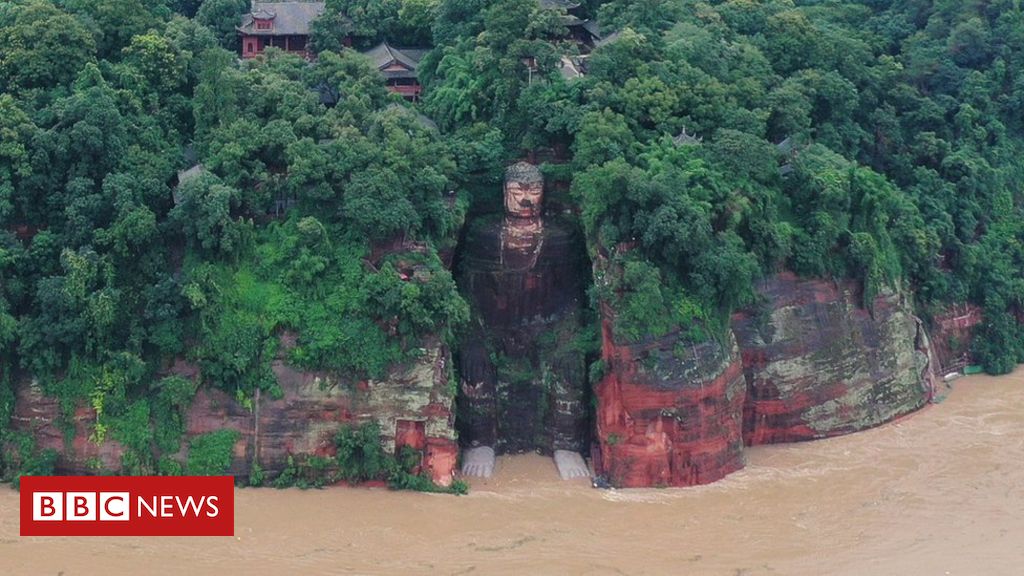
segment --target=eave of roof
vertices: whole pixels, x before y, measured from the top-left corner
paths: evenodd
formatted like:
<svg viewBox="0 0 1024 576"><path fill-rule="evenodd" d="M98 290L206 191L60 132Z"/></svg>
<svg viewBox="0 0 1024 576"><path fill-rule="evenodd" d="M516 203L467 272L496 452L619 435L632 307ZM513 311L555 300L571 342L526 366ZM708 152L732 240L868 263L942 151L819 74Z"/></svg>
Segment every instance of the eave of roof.
<svg viewBox="0 0 1024 576"><path fill-rule="evenodd" d="M242 16L241 25L235 28L241 33L249 35L266 36L301 35L309 35L312 22L324 13L325 2L285 2L257 3L253 2L251 12ZM273 23L273 28L269 30L257 29L254 24L255 17L262 19L270 19Z"/></svg>
<svg viewBox="0 0 1024 576"><path fill-rule="evenodd" d="M414 77L420 61L428 50L423 48L399 48L392 46L386 41L362 53L369 58L377 68L386 74L404 74L400 71L384 71L383 69L395 63L399 64L406 68Z"/></svg>
<svg viewBox="0 0 1024 576"><path fill-rule="evenodd" d="M571 0L539 0L539 5L545 9L558 9L571 10L579 7L582 3Z"/></svg>

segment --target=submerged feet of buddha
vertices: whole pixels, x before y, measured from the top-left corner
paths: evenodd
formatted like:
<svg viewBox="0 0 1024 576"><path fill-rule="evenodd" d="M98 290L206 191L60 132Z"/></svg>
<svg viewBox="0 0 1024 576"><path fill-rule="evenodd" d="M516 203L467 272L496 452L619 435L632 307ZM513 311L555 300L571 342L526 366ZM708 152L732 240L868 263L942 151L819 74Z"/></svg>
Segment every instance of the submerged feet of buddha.
<svg viewBox="0 0 1024 576"><path fill-rule="evenodd" d="M487 478L491 477L493 473L495 465L495 453L492 447L485 446L480 446L467 449L463 452L462 475L467 476Z"/></svg>
<svg viewBox="0 0 1024 576"><path fill-rule="evenodd" d="M583 458L578 452L567 450L555 450L554 455L554 461L562 480L566 480L578 478L589 478L591 475L590 471Z"/></svg>

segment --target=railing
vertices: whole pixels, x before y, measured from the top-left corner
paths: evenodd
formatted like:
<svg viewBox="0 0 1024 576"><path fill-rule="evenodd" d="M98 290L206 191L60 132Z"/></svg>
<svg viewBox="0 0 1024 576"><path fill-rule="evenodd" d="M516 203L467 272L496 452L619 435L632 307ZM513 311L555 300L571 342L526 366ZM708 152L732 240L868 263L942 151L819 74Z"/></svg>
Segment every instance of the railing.
<svg viewBox="0 0 1024 576"><path fill-rule="evenodd" d="M417 100L422 90L421 85L389 85L388 88L391 92L396 93L406 98Z"/></svg>
<svg viewBox="0 0 1024 576"><path fill-rule="evenodd" d="M944 376L955 372L958 373L963 374L968 364L968 359L967 355L961 355L950 363L944 366L943 367Z"/></svg>

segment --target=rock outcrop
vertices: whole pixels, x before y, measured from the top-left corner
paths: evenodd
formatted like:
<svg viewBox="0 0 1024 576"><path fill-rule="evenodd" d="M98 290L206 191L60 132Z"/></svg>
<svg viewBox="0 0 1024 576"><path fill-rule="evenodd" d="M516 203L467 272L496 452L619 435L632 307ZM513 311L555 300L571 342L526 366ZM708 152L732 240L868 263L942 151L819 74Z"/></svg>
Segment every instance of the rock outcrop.
<svg viewBox="0 0 1024 576"><path fill-rule="evenodd" d="M615 341L613 315L606 308L602 327L603 336L602 355L606 375L596 384L598 449L594 468L614 485L624 487L663 486L688 486L713 482L742 467L742 420L745 386L738 350L731 335L726 343L712 342L681 346L677 332L656 339L628 345Z"/></svg>
<svg viewBox="0 0 1024 576"><path fill-rule="evenodd" d="M757 288L765 303L757 310L742 311L733 316L732 325L742 354L744 375L748 386L744 417L744 438L748 445L798 441L844 434L876 426L920 408L930 399L934 386L935 364L927 336L908 304L893 292L879 294L867 308L862 306L863 295L858 283L851 281L834 282L800 278L784 272L762 281Z"/></svg>
<svg viewBox="0 0 1024 576"><path fill-rule="evenodd" d="M692 344L677 331L636 342L615 338L616 311L602 306L602 369L593 389L596 402L594 468L612 484L625 487L697 485L715 481L743 467L743 445L798 441L839 435L875 426L916 410L932 398L940 368L962 355L981 316L975 308L956 310L934 317L935 346L905 299L893 292L880 293L866 308L858 282L834 282L782 273L761 281L757 287L763 305L736 313L724 337ZM229 472L246 477L255 461L271 476L284 469L290 456L333 456L335 432L343 425L377 421L387 450L405 444L423 452L423 467L440 485L451 483L458 454L454 424L451 356L444 344L429 339L415 360L397 367L383 380L352 381L327 373L296 370L283 361L291 339L285 336L273 368L282 392L281 398L255 397L244 405L222 390L200 387L187 414L181 461L187 460L188 438L225 428L240 432ZM474 269L462 272L477 306L488 301L488 334L470 338L461 349L462 404L485 406L475 420L460 414L462 427L502 450L522 442L525 449L559 450L572 443L584 412L576 382L583 382L582 358L567 345L576 325L575 301L563 299L560 283L572 281L556 260L530 260L527 273L487 268L482 251ZM58 400L46 396L38 385L26 381L17 386L11 429L33 434L39 448L59 451L58 470L61 474L119 470L125 449L108 435L101 443L94 441L95 412L80 406L62 427ZM498 281L521 287L524 297L514 302L503 298ZM198 369L180 360L169 372L199 381ZM519 391L507 377L518 369L525 376ZM495 367L491 352L501 352L507 364Z"/></svg>
<svg viewBox="0 0 1024 576"><path fill-rule="evenodd" d="M176 456L183 461L187 458L188 438L226 428L239 432L229 473L247 477L255 461L272 477L286 467L289 456L333 456L335 435L341 426L373 420L379 424L385 450L396 450L396 446L409 445L423 452L423 467L438 484L447 486L452 482L458 451L455 437L449 350L435 339L427 341L416 360L395 368L382 380L348 381L331 374L296 370L279 358L272 365L283 395L275 400L264 394L251 400L251 405L244 405L222 390L200 386L187 413L182 452ZM59 425L60 411L57 400L44 395L39 387L26 383L19 387L12 429L32 432L40 449L58 450L57 471L71 475L121 470L122 446L109 438L98 444L91 439L96 413L84 406L75 412L73 438L67 448ZM187 378L198 379L198 369L179 360L170 371ZM284 350L289 339L283 338Z"/></svg>
<svg viewBox="0 0 1024 576"><path fill-rule="evenodd" d="M61 427L60 421L61 409L57 398L46 395L38 382L32 380L23 382L15 386L15 404L10 424L11 431L28 433L33 437L39 450L52 450L60 454L55 468L59 473L74 474L93 474L97 469L120 470L124 449L120 443L108 438L99 443L92 441L96 417L95 410L84 406L76 408L68 423Z"/></svg>
<svg viewBox="0 0 1024 576"><path fill-rule="evenodd" d="M757 288L763 303L757 308L736 313L723 342L686 343L677 332L635 343L623 343L615 339L615 313L606 304L602 311L604 376L596 383L598 444L594 450L595 468L613 485L626 487L695 485L716 480L742 467L742 446L807 440L849 433L885 423L920 408L931 399L937 385L940 362L932 348L926 331L905 300L894 292L881 293L865 308L859 282L802 279L784 272L760 282Z"/></svg>
<svg viewBox="0 0 1024 576"><path fill-rule="evenodd" d="M975 331L983 322L982 310L979 306L971 304L963 304L946 308L932 318L931 326L932 342L935 353L942 368L941 372L945 374L954 371L962 371L965 366L971 363L971 346Z"/></svg>

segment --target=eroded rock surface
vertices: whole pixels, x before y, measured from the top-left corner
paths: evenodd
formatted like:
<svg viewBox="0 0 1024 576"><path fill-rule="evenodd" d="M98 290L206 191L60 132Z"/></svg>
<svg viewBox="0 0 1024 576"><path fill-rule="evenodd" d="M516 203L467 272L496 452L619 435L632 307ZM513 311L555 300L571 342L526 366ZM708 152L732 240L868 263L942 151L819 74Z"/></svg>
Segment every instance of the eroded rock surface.
<svg viewBox="0 0 1024 576"><path fill-rule="evenodd" d="M115 470L121 468L121 460L124 450L121 444L109 438L104 438L102 442L94 442L89 438L94 438L96 414L93 409L85 406L77 408L67 423L62 423L59 401L54 397L45 395L37 381L24 381L15 387L15 405L10 424L11 430L31 434L39 450L55 450L59 455L56 465L56 472L71 474L89 474L99 468Z"/></svg>
<svg viewBox="0 0 1024 576"><path fill-rule="evenodd" d="M732 324L741 352L748 389L744 415L744 438L748 445L798 441L833 436L873 427L920 408L929 400L935 385L935 364L925 331L906 302L893 292L880 294L865 309L859 284L852 281L835 282L799 278L790 273L781 273L762 282L756 287L766 303L759 309L735 313Z"/></svg>
<svg viewBox="0 0 1024 576"><path fill-rule="evenodd" d="M613 319L605 312L602 355L606 373L596 387L599 448L594 468L614 485L624 487L665 486L688 486L713 482L742 467L742 421L745 386L738 349L731 335L725 343L713 341L697 344L682 344L677 332L659 338L628 345L614 340Z"/></svg>
<svg viewBox="0 0 1024 576"><path fill-rule="evenodd" d="M971 363L970 351L975 331L983 322L982 310L979 306L971 304L964 304L949 307L933 317L932 322L932 340L933 348L942 368L943 374L955 371L962 371L964 366Z"/></svg>
<svg viewBox="0 0 1024 576"><path fill-rule="evenodd" d="M185 462L189 437L228 428L239 432L229 473L246 477L255 461L272 477L286 467L289 456L334 456L334 437L339 428L372 420L378 422L386 451L406 444L424 453L422 466L439 485L451 484L458 455L454 423L449 350L435 339L427 341L418 359L394 368L384 380L350 381L328 373L295 370L279 358L272 366L284 395L276 400L263 393L248 406L221 390L201 385L188 411L182 452L176 457ZM56 469L63 474L85 474L121 471L123 448L109 437L98 443L93 435L95 411L82 407L75 412L73 438L65 450L64 435L59 425L60 411L57 401L43 394L39 387L26 382L19 386L12 429L31 432L41 449L52 448L60 453ZM171 372L193 379L199 379L199 369L179 360ZM282 348L286 350L288 338L282 338Z"/></svg>

